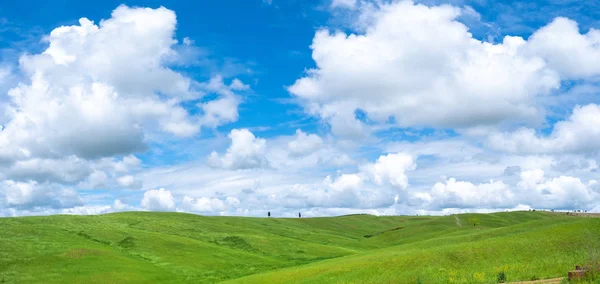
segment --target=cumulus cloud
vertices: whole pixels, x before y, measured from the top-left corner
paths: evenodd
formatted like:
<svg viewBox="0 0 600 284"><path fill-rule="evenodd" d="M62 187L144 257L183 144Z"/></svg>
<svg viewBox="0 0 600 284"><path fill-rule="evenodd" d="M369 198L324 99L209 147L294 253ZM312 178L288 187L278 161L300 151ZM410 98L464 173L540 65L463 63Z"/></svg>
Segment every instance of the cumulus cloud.
<svg viewBox="0 0 600 284"><path fill-rule="evenodd" d="M429 192L414 193L413 197L431 210L440 210L444 208L484 208L505 209L526 205L533 208L552 209L591 209L600 197L596 187L598 183L595 179L585 183L580 178L569 176L560 176L552 178L546 178L544 170L534 169L520 172L520 180L515 184L507 184L500 180L477 184L451 178L443 183L439 182L435 184Z"/></svg>
<svg viewBox="0 0 600 284"><path fill-rule="evenodd" d="M600 31L596 29L591 29L585 34L580 34L578 25L575 21L562 17L558 17L549 24L535 32L528 40L527 48L529 52L542 57L547 61L549 67L557 71L564 79L597 78L600 74Z"/></svg>
<svg viewBox="0 0 600 284"><path fill-rule="evenodd" d="M107 189L111 188L116 189L120 188L139 189L142 185L141 181L134 178L132 174L140 169L141 161L133 155L129 155L121 158L106 158L90 161L86 161L84 169L87 169L91 171L84 180L78 183L75 187L82 189L96 189L100 188ZM61 172L61 167L56 170Z"/></svg>
<svg viewBox="0 0 600 284"><path fill-rule="evenodd" d="M288 147L289 151L292 156L303 156L312 153L316 151L323 146L323 142L322 138L315 134L309 134L305 133L299 129L297 129L296 134L293 140L288 143Z"/></svg>
<svg viewBox="0 0 600 284"><path fill-rule="evenodd" d="M85 215L92 215L112 213L116 212L131 211L135 211L140 209L125 203L123 203L120 199L115 199L112 205L96 206L77 206L75 207L62 209L58 211L47 211L43 213L52 214L62 214Z"/></svg>
<svg viewBox="0 0 600 284"><path fill-rule="evenodd" d="M248 86L235 78L228 86L219 75L204 83L195 81L168 67L168 60L176 54L174 34L177 23L175 13L165 8L150 9L120 6L112 12L111 17L96 24L82 17L77 25L57 27L43 40L49 45L42 53L21 55L19 66L25 79L9 91L9 100L6 105L6 121L0 129L0 166L9 167L3 171L5 179L26 180L75 184L93 172L84 162L119 155L125 156L148 149L146 134L152 133L154 138L161 134L185 137L196 135L202 127L214 127L237 120L237 109L240 99L233 91L248 90ZM202 99L202 103L198 103L198 114L191 114L182 104L190 101L195 102ZM204 99L207 94L215 94L214 99Z"/></svg>
<svg viewBox="0 0 600 284"><path fill-rule="evenodd" d="M124 157L123 157L121 161L119 161L112 163L112 167L118 172L128 172L136 168L141 165L141 161L135 156L133 155L129 155Z"/></svg>
<svg viewBox="0 0 600 284"><path fill-rule="evenodd" d="M191 89L192 80L163 66L162 61L165 56L173 52L173 36L176 23L175 13L164 8L149 9L121 6L112 12L112 17L97 25L85 18L80 19L79 25L58 27L45 40L50 44L45 51L39 54L21 56L20 66L29 77L30 83L22 83L10 91L12 119L0 133L3 146L25 148L32 155L54 156L59 155L76 155L83 158L93 158L132 153L145 149L142 126L147 119L155 119L168 131L164 126L172 124L188 125L192 123L185 110L172 101L164 100L157 96L159 92L180 100L187 97L196 97L200 95Z"/></svg>
<svg viewBox="0 0 600 284"><path fill-rule="evenodd" d="M506 36L501 44L484 43L472 37L466 26L456 20L462 10L448 5L429 7L407 1L383 4L377 9L361 9L362 17L370 18L363 34L350 34L320 30L316 33L311 46L316 67L289 87L289 91L303 102L308 112L330 122L334 133L346 135L364 127L364 123L356 118L355 111L363 111L368 119L380 123L388 122L392 116L398 126L423 126L464 128L517 120L539 118L540 114L532 99L537 95L547 94L560 86L560 78L555 71L549 68L543 58L526 54L521 51L528 43L523 38Z"/></svg>
<svg viewBox="0 0 600 284"><path fill-rule="evenodd" d="M553 178L546 178L544 171L538 169L534 170L523 171L521 174L521 180L517 186L525 191L526 195L530 196L532 204L538 206L545 208L549 208L568 209L572 208L583 209L590 209L598 200L599 196L595 188L597 181L592 180L585 184L580 178L568 176L561 176Z"/></svg>
<svg viewBox="0 0 600 284"><path fill-rule="evenodd" d="M178 209L189 212L235 214L253 214L267 210L286 212L290 210L307 210L311 208L359 208L364 209L391 206L398 195L405 195L408 182L407 174L414 169L414 161L407 155L399 153L384 155L366 166L355 171L350 170L346 173L325 174L320 170L320 166L311 165L306 168L291 167L262 169L258 168L251 168L244 171L238 171L233 174L229 169L213 168L202 166L189 166L151 171L141 177L146 186L157 187L168 186L172 190L185 197ZM286 147L288 141L279 145ZM214 211L210 212L211 207Z"/></svg>
<svg viewBox="0 0 600 284"><path fill-rule="evenodd" d="M237 208L240 204L240 200L235 197L228 197L223 200L216 198L210 198L204 197L198 198L194 198L187 196L185 196L182 201L181 205L181 209L187 212L206 213L210 213L221 212L227 210L232 210Z"/></svg>
<svg viewBox="0 0 600 284"><path fill-rule="evenodd" d="M584 106L579 106L574 109L572 115L566 120L555 123L552 132L546 137L537 134L534 129L524 128L511 133L496 133L491 135L489 139L489 143L491 147L496 149L514 153L586 153L600 151L600 145L595 141L600 141L600 106L593 104Z"/></svg>
<svg viewBox="0 0 600 284"><path fill-rule="evenodd" d="M425 199L430 202L430 206L435 209L450 208L510 208L515 206L515 197L509 186L501 181L490 181L490 182L476 185L470 182L457 181L453 177L442 183L436 183L431 190L431 192L426 195Z"/></svg>
<svg viewBox="0 0 600 284"><path fill-rule="evenodd" d="M145 209L155 211L171 211L175 210L175 201L170 191L169 191L163 188L156 190L149 190L145 192L142 200L141 201L141 206Z"/></svg>
<svg viewBox="0 0 600 284"><path fill-rule="evenodd" d="M216 127L223 124L236 121L238 118L238 106L240 102L240 98L233 91L248 90L249 86L236 79L233 80L230 85L225 85L221 77L220 76L216 76L207 83L203 85L206 89L211 91L220 95L218 99L199 104L198 106L204 113L200 119L200 123L208 127Z"/></svg>
<svg viewBox="0 0 600 284"><path fill-rule="evenodd" d="M13 208L26 210L36 208L43 207L55 209L66 208L83 205L83 201L76 191L70 188L61 187L56 185L40 184L33 182L17 182L9 180L0 181L0 208Z"/></svg>
<svg viewBox="0 0 600 284"><path fill-rule="evenodd" d="M230 133L231 144L224 155L220 155L216 152L212 152L208 160L208 164L213 167L216 167L235 170L240 169L246 169L268 167L268 161L265 156L266 146L266 139L256 138L253 133L246 129L233 129Z"/></svg>
<svg viewBox="0 0 600 284"><path fill-rule="evenodd" d="M118 184L122 187L124 188L135 189L139 189L143 186L142 185L141 181L136 180L133 176L129 175L125 175L118 178L117 179Z"/></svg>
<svg viewBox="0 0 600 284"><path fill-rule="evenodd" d="M92 170L89 164L85 161L74 156L70 156L63 159L44 159L36 158L27 160L17 161L7 170L5 174L0 174L0 177L4 177L6 179L18 181L30 181L30 180L42 183L49 182L63 184L75 184L82 181L90 175Z"/></svg>
<svg viewBox="0 0 600 284"><path fill-rule="evenodd" d="M367 165L363 167L362 171L371 177L372 181L377 185L389 184L400 189L406 189L408 186L408 177L406 176L406 172L416 169L416 165L412 156L404 153L394 153L379 157L376 163Z"/></svg>
<svg viewBox="0 0 600 284"><path fill-rule="evenodd" d="M307 201L310 205L318 207L346 207L351 208L356 207L363 208L389 206L395 202L395 197L399 195L399 190L405 190L408 186L408 178L406 173L417 168L412 156L402 153L393 153L380 156L375 163L369 163L360 168L358 172L350 174L341 174L337 178L333 179L328 175L322 183L326 186L325 191L318 186L313 185L301 190L305 192L294 194L302 196L308 195ZM304 188L300 184L295 187Z"/></svg>

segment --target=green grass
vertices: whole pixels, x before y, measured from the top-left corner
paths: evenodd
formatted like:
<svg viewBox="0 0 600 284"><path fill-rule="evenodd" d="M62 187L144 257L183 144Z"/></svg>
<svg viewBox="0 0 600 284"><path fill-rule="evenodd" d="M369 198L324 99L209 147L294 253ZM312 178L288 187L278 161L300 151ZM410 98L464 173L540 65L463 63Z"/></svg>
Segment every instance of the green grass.
<svg viewBox="0 0 600 284"><path fill-rule="evenodd" d="M7 218L0 219L0 283L211 283L227 281L238 283L494 283L499 272L504 271L509 281L562 277L576 264L584 264L589 260L590 251L600 247L600 219L576 217L540 212L518 212L474 215L470 214L435 217L419 217L397 216L378 217L367 215L294 219L228 217L208 217L177 213L128 212L95 216L62 216ZM467 223L478 218L478 227Z"/></svg>

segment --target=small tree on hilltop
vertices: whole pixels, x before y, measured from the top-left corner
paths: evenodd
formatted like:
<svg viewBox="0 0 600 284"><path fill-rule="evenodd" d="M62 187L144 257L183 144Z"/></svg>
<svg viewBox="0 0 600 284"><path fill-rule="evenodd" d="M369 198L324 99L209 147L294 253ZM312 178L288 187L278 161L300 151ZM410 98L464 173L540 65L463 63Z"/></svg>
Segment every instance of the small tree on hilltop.
<svg viewBox="0 0 600 284"><path fill-rule="evenodd" d="M270 210L268 213L268 217L272 216L271 215Z"/></svg>

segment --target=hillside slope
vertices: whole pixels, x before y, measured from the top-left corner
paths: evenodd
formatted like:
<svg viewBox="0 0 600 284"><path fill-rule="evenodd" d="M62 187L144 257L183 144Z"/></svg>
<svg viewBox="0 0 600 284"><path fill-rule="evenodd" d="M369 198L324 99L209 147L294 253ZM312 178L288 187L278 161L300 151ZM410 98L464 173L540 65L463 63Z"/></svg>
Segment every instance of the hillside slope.
<svg viewBox="0 0 600 284"><path fill-rule="evenodd" d="M445 282L494 282L498 270L504 270L511 280L560 276L574 265L587 260L589 250L599 245L600 219L574 217L540 212L518 212L477 215L470 214L438 217L416 217L398 216L378 217L366 215L294 219L227 217L208 217L178 213L129 212L94 216L60 216L9 218L0 218L0 283L147 283L151 282L190 283L212 283L230 280L236 283L301 283L348 282L361 283L378 282L413 283L420 279L422 283Z"/></svg>
<svg viewBox="0 0 600 284"><path fill-rule="evenodd" d="M509 281L541 279L566 276L566 272L573 269L575 264L582 264L590 261L590 254L598 255L600 244L600 220L593 218L571 218L541 213L498 213L479 216L481 224L476 227L464 226L453 230L449 225L453 221L448 217L439 217L420 224L413 231L410 227L381 236L389 243L398 245L316 263L238 279L230 283L496 283L498 272L504 271ZM473 215L460 215L459 219L471 219Z"/></svg>

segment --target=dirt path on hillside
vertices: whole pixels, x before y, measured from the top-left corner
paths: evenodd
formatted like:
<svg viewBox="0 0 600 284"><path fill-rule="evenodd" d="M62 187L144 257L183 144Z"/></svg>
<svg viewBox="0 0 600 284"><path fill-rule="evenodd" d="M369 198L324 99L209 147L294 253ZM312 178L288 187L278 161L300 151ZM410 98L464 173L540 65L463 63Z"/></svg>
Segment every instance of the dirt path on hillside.
<svg viewBox="0 0 600 284"><path fill-rule="evenodd" d="M532 284L537 283L552 284L556 284L560 283L563 278L561 277L562 278L547 279L531 281L527 281L511 282L509 283L516 284Z"/></svg>
<svg viewBox="0 0 600 284"><path fill-rule="evenodd" d="M458 216L455 215L454 217L455 217L456 224L458 227L462 227L462 225L460 219L459 220Z"/></svg>

